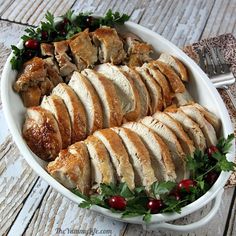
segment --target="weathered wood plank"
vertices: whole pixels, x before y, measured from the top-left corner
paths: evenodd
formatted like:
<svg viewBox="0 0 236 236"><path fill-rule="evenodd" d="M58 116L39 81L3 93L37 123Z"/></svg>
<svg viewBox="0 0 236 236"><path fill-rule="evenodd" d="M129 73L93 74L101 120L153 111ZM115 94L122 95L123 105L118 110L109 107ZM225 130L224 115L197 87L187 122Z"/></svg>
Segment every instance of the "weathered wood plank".
<svg viewBox="0 0 236 236"><path fill-rule="evenodd" d="M24 235L54 235L61 230L67 231L68 230L84 230L88 232L93 229L102 230L110 230L113 232L105 235L122 235L126 225L120 222L109 219L101 215L91 211L84 209L79 208L78 206L59 194L51 188L47 192L40 207L38 211L36 211L34 217Z"/></svg>
<svg viewBox="0 0 236 236"><path fill-rule="evenodd" d="M233 198L233 200L231 204L231 217L229 219L228 224L225 229L225 234L223 235L232 236L236 235L236 189L235 187Z"/></svg>
<svg viewBox="0 0 236 236"><path fill-rule="evenodd" d="M85 1L81 0L83 1L76 1L72 8L75 12L86 11L90 12L94 12L100 3L100 0L91 0Z"/></svg>
<svg viewBox="0 0 236 236"><path fill-rule="evenodd" d="M215 3L203 32L202 37L203 38L211 37L228 32L231 32L235 34L236 33L233 29L233 26L235 30L236 20L236 16L235 18L236 12L236 2L231 0L227 0L223 1L220 0L216 0Z"/></svg>
<svg viewBox="0 0 236 236"><path fill-rule="evenodd" d="M8 233L9 236L22 235L24 232L31 219L39 205L45 193L48 189L49 185L44 181L40 178L38 178L33 189L27 198L19 214L14 222L13 226L10 229Z"/></svg>
<svg viewBox="0 0 236 236"><path fill-rule="evenodd" d="M32 169L28 165L25 161L20 155L18 150L12 140L9 136L5 143L4 142L0 148L1 157L0 160L1 171L0 186L0 234L2 235L9 230L9 228L14 220L16 216L18 211L22 208L24 200L29 193L36 180L36 176Z"/></svg>
<svg viewBox="0 0 236 236"><path fill-rule="evenodd" d="M0 13L2 9L3 14L1 15L1 19L4 19L12 21L19 22L26 24L32 25L35 23L39 23L43 18L47 10L56 15L61 15L63 14L73 5L74 1L68 0L62 0L58 1L54 0L44 0L46 1L41 0L31 1L24 0L22 1L16 0L11 2L13 3L11 4L4 4L6 5L0 7ZM39 10L41 10L40 14L36 14L34 13L39 13ZM6 3L8 2L10 1L6 1Z"/></svg>

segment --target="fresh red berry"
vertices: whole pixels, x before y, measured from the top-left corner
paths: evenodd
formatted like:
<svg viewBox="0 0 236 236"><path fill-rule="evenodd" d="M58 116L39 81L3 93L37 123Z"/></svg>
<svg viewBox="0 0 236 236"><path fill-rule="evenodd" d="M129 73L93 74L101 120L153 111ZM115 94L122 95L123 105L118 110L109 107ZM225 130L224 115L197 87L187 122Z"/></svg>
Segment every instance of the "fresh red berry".
<svg viewBox="0 0 236 236"><path fill-rule="evenodd" d="M90 25L92 23L93 19L93 17L92 16L88 16L86 19L86 23Z"/></svg>
<svg viewBox="0 0 236 236"><path fill-rule="evenodd" d="M64 18L62 22L65 26L66 25L70 23L70 21L66 18Z"/></svg>
<svg viewBox="0 0 236 236"><path fill-rule="evenodd" d="M42 31L41 34L41 38L44 40L48 39L48 32L46 31Z"/></svg>
<svg viewBox="0 0 236 236"><path fill-rule="evenodd" d="M219 151L217 147L215 146L211 146L207 148L206 152L208 156L208 157L212 157L212 153L213 154Z"/></svg>
<svg viewBox="0 0 236 236"><path fill-rule="evenodd" d="M26 60L28 60L35 56L35 51L33 51L29 49L27 51L26 49L23 55Z"/></svg>
<svg viewBox="0 0 236 236"><path fill-rule="evenodd" d="M120 210L121 211L125 209L126 207L127 202L126 201L124 197L120 196L116 195L118 196L113 196L108 199L108 205L112 208L116 210Z"/></svg>
<svg viewBox="0 0 236 236"><path fill-rule="evenodd" d="M60 31L60 35L65 36L67 35L65 34L67 34L65 30L61 30L63 31Z"/></svg>
<svg viewBox="0 0 236 236"><path fill-rule="evenodd" d="M190 192L190 188L193 187L197 186L196 185L196 182L190 179L185 179L181 181L180 181L178 185L178 189L179 191L184 190L189 193Z"/></svg>
<svg viewBox="0 0 236 236"><path fill-rule="evenodd" d="M171 191L169 195L174 197L176 201L177 199L177 201L181 200L181 195L179 191L177 190L179 189L173 189L175 190Z"/></svg>
<svg viewBox="0 0 236 236"><path fill-rule="evenodd" d="M158 213L163 209L164 205L163 201L158 199L151 199L148 201L147 208L150 209L151 213Z"/></svg>
<svg viewBox="0 0 236 236"><path fill-rule="evenodd" d="M213 185L216 181L219 175L220 174L214 171L211 171L208 173L207 174L204 179L205 179L205 180L208 184Z"/></svg>
<svg viewBox="0 0 236 236"><path fill-rule="evenodd" d="M25 47L31 49L37 49L39 45L39 42L35 39L30 39L25 42Z"/></svg>

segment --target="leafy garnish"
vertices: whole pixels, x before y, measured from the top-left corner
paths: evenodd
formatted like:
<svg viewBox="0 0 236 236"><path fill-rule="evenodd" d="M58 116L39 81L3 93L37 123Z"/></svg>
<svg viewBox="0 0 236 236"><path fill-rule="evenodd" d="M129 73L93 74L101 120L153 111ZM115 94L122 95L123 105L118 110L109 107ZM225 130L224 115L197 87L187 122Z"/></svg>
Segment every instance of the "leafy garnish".
<svg viewBox="0 0 236 236"><path fill-rule="evenodd" d="M236 165L232 162L230 162L226 159L226 155L232 145L233 135L229 135L226 139L222 138L218 141L216 152L210 157L205 153L199 150L196 150L193 155L186 157L186 164L191 176L191 181L195 184L188 189L184 188L179 189L179 184L170 181L154 182L150 187L149 193L146 191L144 186L139 186L132 190L131 191L126 183L121 183L117 185L113 184L100 184L98 192L100 193L94 194L89 197L83 195L77 190L72 191L85 200L78 206L85 208L89 208L93 205L98 205L109 209L115 213L121 213L121 217L124 218L139 216L143 216L143 220L148 224L151 220L152 214L150 209L147 207L150 200L158 201L159 198L164 203L164 207L158 212L162 213L171 212L181 213L181 208L196 200L206 192L210 188L213 183L209 184L206 179L206 176L214 170L217 174L221 171L230 171L234 169ZM108 199L115 196L122 196L126 201L126 206L124 210L116 210L110 207L108 203ZM180 200L175 196L176 192L181 198Z"/></svg>
<svg viewBox="0 0 236 236"><path fill-rule="evenodd" d="M119 15L121 14L118 12L113 13L111 9L109 9L105 16L106 17L101 18L100 21L100 25L114 26L115 24L119 24L121 25L125 23L125 22L129 20L130 16L126 14Z"/></svg>
<svg viewBox="0 0 236 236"><path fill-rule="evenodd" d="M56 31L54 17L48 10L45 16L46 21L41 22L41 27L42 31L46 31L50 34L51 32Z"/></svg>
<svg viewBox="0 0 236 236"><path fill-rule="evenodd" d="M234 140L234 134L229 134L231 135L228 135L227 139L223 138L223 137L219 139L219 141L217 145L216 145L219 150L220 150L222 154L227 154L229 151L232 145L232 141Z"/></svg>
<svg viewBox="0 0 236 236"><path fill-rule="evenodd" d="M176 183L174 182L168 181L164 182L164 181L162 182L154 182L151 186L151 192L155 198L158 197L163 194L169 193L176 185Z"/></svg>
<svg viewBox="0 0 236 236"><path fill-rule="evenodd" d="M23 63L23 57L22 59L25 50L24 49L20 49L17 47L13 45L11 45L11 49L12 49L14 55L10 61L11 65L12 65L12 69L17 70L18 70L22 67Z"/></svg>

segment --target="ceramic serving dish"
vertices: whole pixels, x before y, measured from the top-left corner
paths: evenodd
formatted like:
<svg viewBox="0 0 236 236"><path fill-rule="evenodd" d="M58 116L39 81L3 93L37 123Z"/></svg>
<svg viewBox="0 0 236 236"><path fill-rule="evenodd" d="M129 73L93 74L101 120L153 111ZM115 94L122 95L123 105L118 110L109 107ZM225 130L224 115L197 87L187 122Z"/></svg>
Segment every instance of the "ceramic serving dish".
<svg viewBox="0 0 236 236"><path fill-rule="evenodd" d="M128 22L118 30L132 32L153 46L156 53L166 52L173 55L181 60L185 64L188 69L190 79L187 88L195 101L206 107L220 118L222 122L222 128L221 135L225 137L229 134L233 133L232 125L226 108L219 94L204 72L200 69L196 63L192 60L178 48L168 41L159 35L141 26L131 22ZM219 208L224 185L229 177L230 173L226 172L222 172L216 182L209 191L196 201L182 208L181 214L175 213L156 214L152 216L151 223L147 224L142 220L142 217L138 217L122 219L120 214L111 212L110 210L94 205L91 209L114 219L125 222L140 224L146 229L154 230L164 228L179 231L188 231L193 230L207 223L215 214ZM33 170L59 192L77 204L81 203L84 200L75 195L50 176L45 169L46 163L33 154L22 137L22 126L24 119L26 110L18 94L13 91L12 86L16 78L17 72L11 69L10 59L14 55L11 53L5 65L2 76L1 93L4 113L10 130L16 144L24 157ZM174 225L167 222L180 218L196 211L211 201L215 201L211 210L204 218L199 221L188 225ZM231 161L234 159L235 147L233 146L227 157ZM22 41L18 46L22 47Z"/></svg>

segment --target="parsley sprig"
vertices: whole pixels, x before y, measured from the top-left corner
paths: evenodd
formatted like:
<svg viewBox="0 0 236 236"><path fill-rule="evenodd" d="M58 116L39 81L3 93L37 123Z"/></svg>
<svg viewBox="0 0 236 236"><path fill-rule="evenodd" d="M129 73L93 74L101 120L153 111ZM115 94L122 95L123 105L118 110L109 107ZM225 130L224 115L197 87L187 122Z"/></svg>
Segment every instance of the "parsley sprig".
<svg viewBox="0 0 236 236"><path fill-rule="evenodd" d="M153 182L148 193L143 186L137 187L131 191L128 187L126 183L121 183L117 185L113 184L100 184L99 189L99 193L88 196L83 195L76 189L72 191L85 200L79 205L82 208L89 208L93 205L98 205L111 210L112 212L121 213L123 219L124 218L133 217L141 215L146 223L150 222L152 216L151 212L147 207L148 201L151 199L161 199L164 204L164 208L160 210L160 213L173 212L181 213L181 208L196 200L204 194L211 186L205 179L207 174L212 171L232 171L236 166L234 163L227 160L226 155L229 151L232 145L232 141L235 135L231 134L226 139L224 138L219 139L217 146L218 151L212 154L211 158L206 154L197 149L192 156L188 156L186 162L187 168L189 169L191 178L195 185L187 191L184 189L180 189L181 199L176 199L174 194L178 187L178 183L169 181L163 182ZM121 211L115 210L109 206L108 202L109 198L116 195L124 197L127 203L125 210Z"/></svg>

